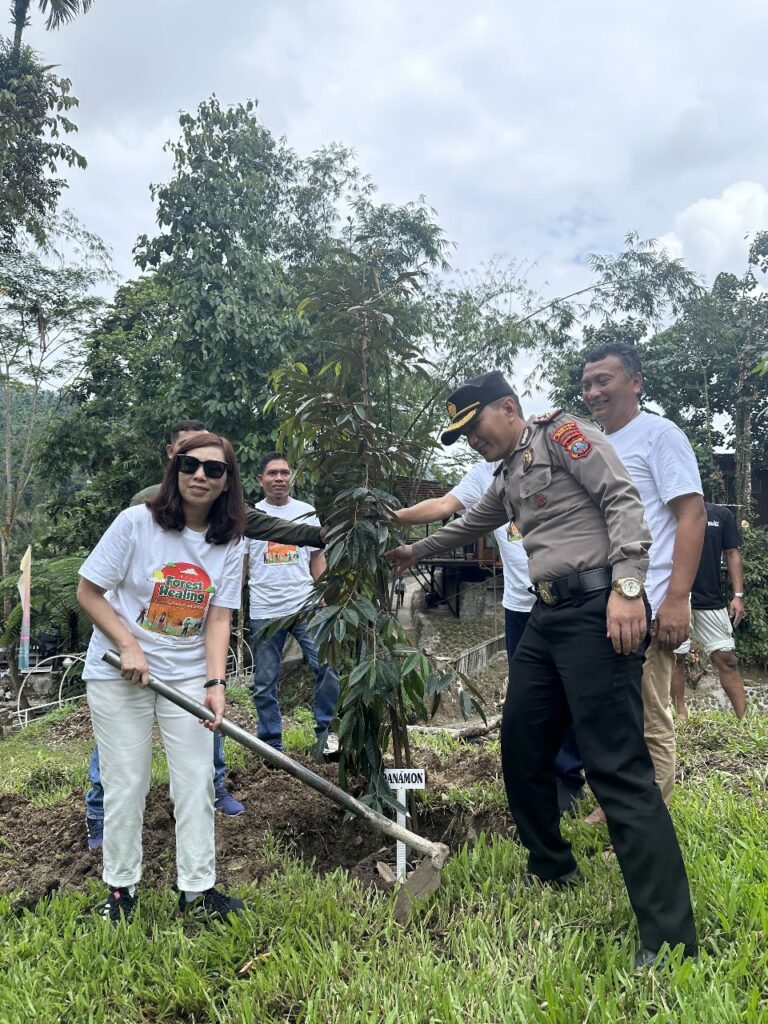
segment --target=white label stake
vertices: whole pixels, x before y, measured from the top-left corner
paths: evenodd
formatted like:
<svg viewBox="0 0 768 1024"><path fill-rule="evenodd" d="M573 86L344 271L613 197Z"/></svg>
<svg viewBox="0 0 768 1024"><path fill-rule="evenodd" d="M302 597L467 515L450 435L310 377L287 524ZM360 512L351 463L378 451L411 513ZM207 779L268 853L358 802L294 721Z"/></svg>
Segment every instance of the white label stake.
<svg viewBox="0 0 768 1024"><path fill-rule="evenodd" d="M387 783L394 792L398 802L405 807L406 795L407 790L426 789L426 770L411 768L386 768L384 772ZM406 852L407 848L405 843L397 841L396 846L396 874L398 882L404 882L406 878ZM402 811L397 810L397 824L405 827L407 815Z"/></svg>

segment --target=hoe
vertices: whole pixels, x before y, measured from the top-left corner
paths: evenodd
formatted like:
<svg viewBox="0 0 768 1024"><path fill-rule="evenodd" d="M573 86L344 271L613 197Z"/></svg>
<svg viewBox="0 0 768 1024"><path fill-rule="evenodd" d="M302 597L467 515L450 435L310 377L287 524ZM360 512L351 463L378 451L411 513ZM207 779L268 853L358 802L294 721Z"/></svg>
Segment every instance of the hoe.
<svg viewBox="0 0 768 1024"><path fill-rule="evenodd" d="M373 828L393 839L401 842L424 855L424 859L399 889L395 904L395 917L401 924L409 919L415 902L425 898L439 888L442 868L450 854L449 848L443 843L434 843L394 822L367 806L337 786L226 719L222 719L219 731L257 754L266 761L324 795L340 807L361 819ZM150 677L148 688L200 719L211 721L215 717L212 711L165 683ZM109 664L119 670L121 660L115 651L107 651L102 658Z"/></svg>

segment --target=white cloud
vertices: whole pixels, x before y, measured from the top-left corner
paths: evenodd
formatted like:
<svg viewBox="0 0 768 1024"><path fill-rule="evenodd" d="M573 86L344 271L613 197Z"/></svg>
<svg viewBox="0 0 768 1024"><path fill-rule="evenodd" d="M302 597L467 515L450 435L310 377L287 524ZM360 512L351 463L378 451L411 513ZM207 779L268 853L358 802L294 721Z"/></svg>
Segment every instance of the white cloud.
<svg viewBox="0 0 768 1024"><path fill-rule="evenodd" d="M739 181L730 185L716 198L700 198L674 216L673 229L659 239L659 243L673 256L684 259L688 266L700 274L710 283L719 271L729 271L740 275L745 272L750 237L758 230L768 230L768 189L759 183L751 181Z"/></svg>
<svg viewBox="0 0 768 1024"><path fill-rule="evenodd" d="M424 193L456 248L454 262L465 269L499 254L537 264L531 282L559 295L586 282L585 253L618 249L629 229L651 238L664 232L700 273L712 273L718 260L736 258L732 231L714 217L703 218L714 235L694 234L685 217L701 196L725 196L734 182L768 183L768 106L764 101L764 55L768 41L768 7L760 0L735 0L725 13L721 0L649 0L641 6L594 0L587 4L510 4L504 0L481 0L473 6L462 0L328 0L270 4L239 0L215 4L201 0L131 0L131 4L102 1L59 33L43 33L37 12L28 37L47 59L59 63L81 101L79 146L89 160L89 170L73 175L69 204L113 245L121 271L131 273L130 248L137 234L154 226L147 185L168 176L160 141L176 134L176 111L192 110L215 90L225 104L256 96L264 123L302 153L336 139L357 150L361 166L379 185L382 199L401 203ZM760 214L760 206L728 198L726 220Z"/></svg>

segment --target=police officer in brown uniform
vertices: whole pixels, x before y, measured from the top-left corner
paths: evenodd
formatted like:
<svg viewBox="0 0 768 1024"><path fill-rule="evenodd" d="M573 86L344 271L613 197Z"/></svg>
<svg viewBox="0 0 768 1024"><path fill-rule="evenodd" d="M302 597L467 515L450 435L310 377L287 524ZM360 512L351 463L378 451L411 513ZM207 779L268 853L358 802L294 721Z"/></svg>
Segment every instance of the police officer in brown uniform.
<svg viewBox="0 0 768 1024"><path fill-rule="evenodd" d="M570 847L561 834L553 763L567 727L572 719L591 787L607 815L609 832L638 922L642 944L635 965L652 964L664 943L684 946L687 955L696 954L696 935L685 869L674 828L657 784L643 734L641 676L650 618L643 587L651 538L638 492L610 443L594 427L560 411L524 422L517 413L512 387L495 371L466 382L447 403L452 422L441 438L451 445L462 433L486 461L504 460L484 497L459 519L425 539L386 553L401 572L423 557L462 546L506 523L521 534L538 599L514 657L514 683L508 687L502 722L502 762L508 803L529 856L527 883L538 881L560 887L582 879Z"/></svg>

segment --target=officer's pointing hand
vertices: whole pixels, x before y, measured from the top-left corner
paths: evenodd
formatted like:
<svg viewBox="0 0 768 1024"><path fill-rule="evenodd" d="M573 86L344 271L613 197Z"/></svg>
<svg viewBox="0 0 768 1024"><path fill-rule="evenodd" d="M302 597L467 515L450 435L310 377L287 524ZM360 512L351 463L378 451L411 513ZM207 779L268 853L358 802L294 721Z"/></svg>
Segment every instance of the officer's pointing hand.
<svg viewBox="0 0 768 1024"><path fill-rule="evenodd" d="M626 655L637 650L646 633L647 628L646 611L644 601L637 599L628 599L615 592L611 592L608 600L606 617L607 627L607 634L611 641L615 651Z"/></svg>
<svg viewBox="0 0 768 1024"><path fill-rule="evenodd" d="M415 564L417 560L413 555L412 550L412 545L403 545L386 552L383 557L394 566L397 574L401 574Z"/></svg>

